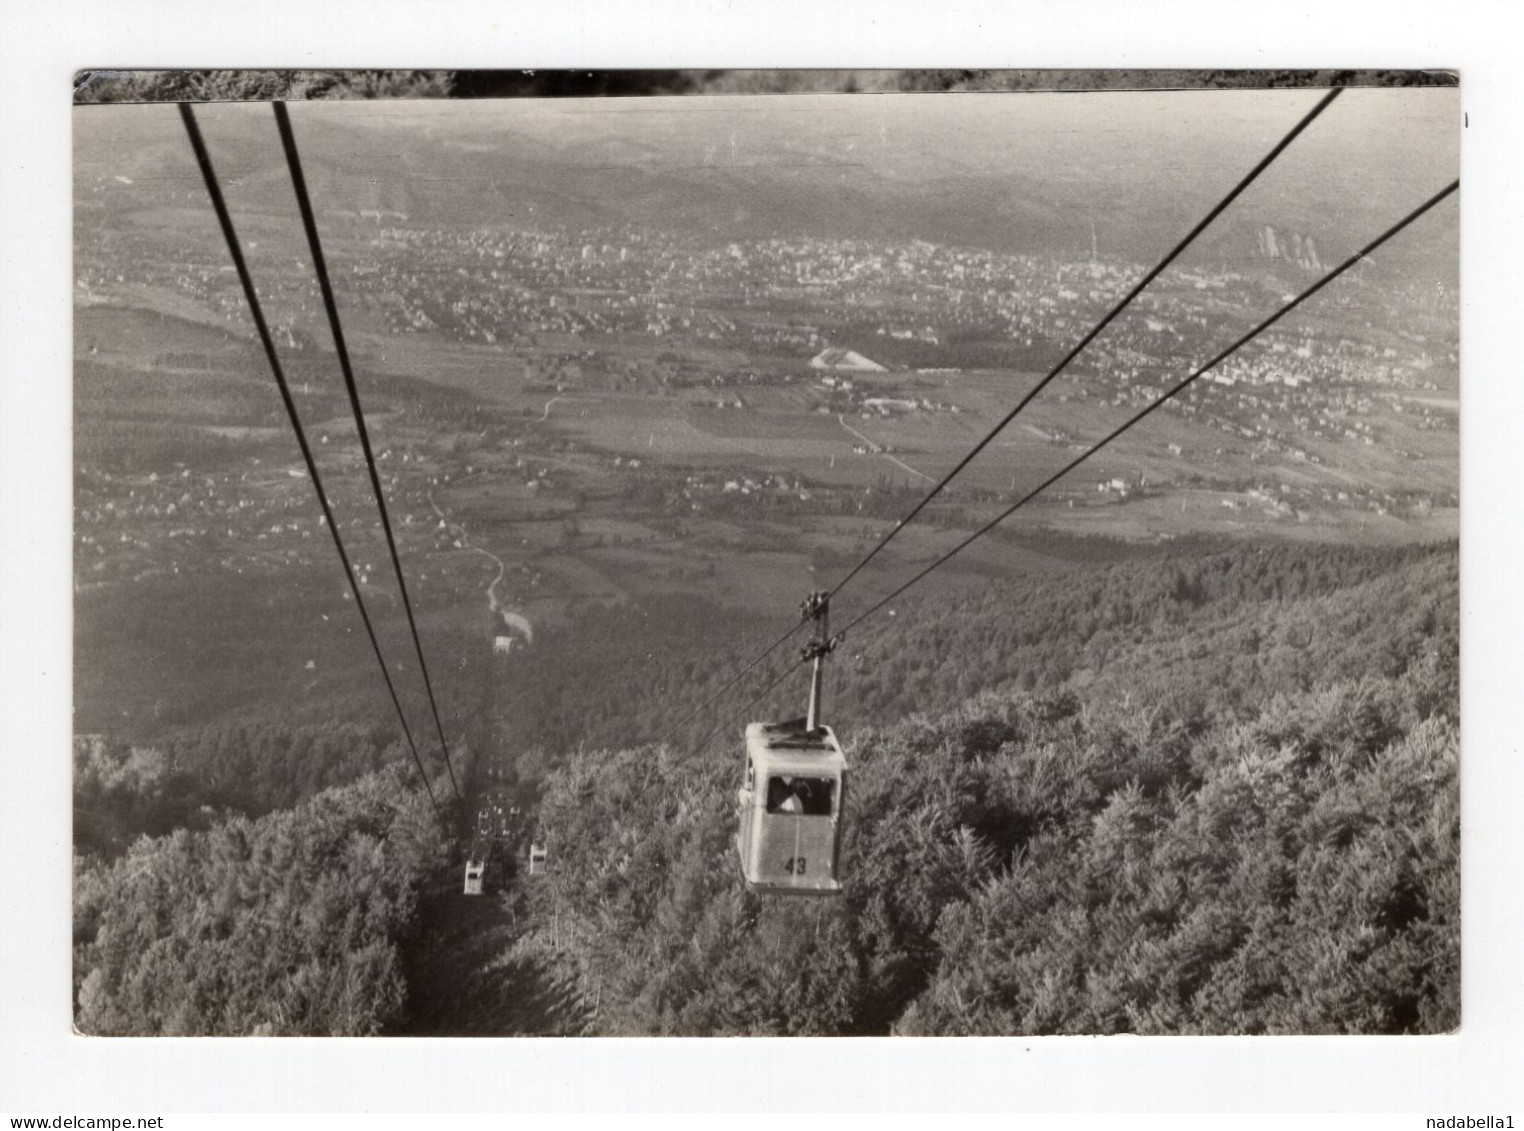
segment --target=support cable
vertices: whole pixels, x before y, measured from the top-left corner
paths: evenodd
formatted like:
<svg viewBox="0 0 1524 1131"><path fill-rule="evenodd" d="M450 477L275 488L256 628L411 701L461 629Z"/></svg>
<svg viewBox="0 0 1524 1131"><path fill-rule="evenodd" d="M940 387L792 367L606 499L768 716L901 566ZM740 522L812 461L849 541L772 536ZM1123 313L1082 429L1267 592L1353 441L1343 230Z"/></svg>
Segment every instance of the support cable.
<svg viewBox="0 0 1524 1131"><path fill-rule="evenodd" d="M1334 87L1255 165L1215 207L1185 235L1165 257L1136 283L1111 309L959 462L938 481L905 517L895 524L864 557L829 591L834 594L840 591L980 453L1008 426L1010 422L1151 283L1179 257L1185 250L1338 96L1344 88Z"/></svg>
<svg viewBox="0 0 1524 1131"><path fill-rule="evenodd" d="M277 100L273 108L326 311L384 532L425 687L443 758L463 819L466 815L464 802L452 764L428 667L425 658L381 483L331 282L294 135L285 103Z"/></svg>
<svg viewBox="0 0 1524 1131"><path fill-rule="evenodd" d="M801 619L720 687L670 728L660 741L664 743L670 740L675 734L728 692L733 687L763 662L799 630L806 623L806 619Z"/></svg>
<svg viewBox="0 0 1524 1131"><path fill-rule="evenodd" d="M1012 420L1136 299L1143 290L1176 260L1193 241L1339 96L1343 88L1335 87L1326 94L1296 124L1175 246L1163 259L1146 274L1111 309L960 461L939 480L904 518L898 521L838 583L826 592L828 596L837 593L851 581L979 454L1009 425ZM665 741L719 699L761 663L801 627L802 620L755 658L675 725L661 741Z"/></svg>
<svg viewBox="0 0 1524 1131"><path fill-rule="evenodd" d="M732 727L747 716L753 707L760 703L785 679L808 661L802 656L781 672L761 691L736 712L703 734L694 744L695 749L702 746L704 742L726 727Z"/></svg>
<svg viewBox="0 0 1524 1131"><path fill-rule="evenodd" d="M446 823L431 785L386 664L351 563L343 542L278 356L214 169L190 103L179 103L180 113L268 361L275 379L345 574L412 755L440 824Z"/></svg>
<svg viewBox="0 0 1524 1131"><path fill-rule="evenodd" d="M1207 363L1189 375L1052 475L992 520L852 620L839 634L843 636L992 529L1047 488L1181 392L1203 375L1317 293L1457 190L1460 183L1456 180L1437 193L1237 340Z"/></svg>

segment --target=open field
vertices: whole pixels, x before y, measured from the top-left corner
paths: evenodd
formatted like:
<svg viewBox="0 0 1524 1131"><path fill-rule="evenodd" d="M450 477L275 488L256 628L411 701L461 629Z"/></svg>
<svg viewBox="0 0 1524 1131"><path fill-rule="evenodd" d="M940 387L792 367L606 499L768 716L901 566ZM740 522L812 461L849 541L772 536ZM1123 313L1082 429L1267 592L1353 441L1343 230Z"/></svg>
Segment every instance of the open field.
<svg viewBox="0 0 1524 1131"><path fill-rule="evenodd" d="M939 476L1035 378L1001 373L886 375L884 381L960 410L898 414L821 412L827 390L807 379L746 392L746 408L718 408L699 390L664 393L529 390L508 364L492 374L445 343L457 378L405 378L400 357L386 357L384 392L368 394L376 446L394 457L385 467L415 597L428 614L428 646L453 673L478 664L493 634L485 591L503 561L498 597L537 625L561 625L579 606L693 594L759 618L777 614L848 567L913 499L925 476ZM81 314L90 335L118 334L114 348L80 358L78 446L82 467L79 628L80 727L142 733L256 707L271 696L319 716L329 702L367 703L368 715L390 710L374 693L372 663L340 583L271 385L244 340L147 310L91 307ZM1457 511L1442 497L1404 513L1371 498L1371 485L1395 480L1420 497L1453 492L1455 465L1421 422L1451 409L1443 397L1392 399L1378 417L1382 445L1307 442L1318 463L1288 459L1173 411L1158 414L1010 523L1014 540L981 540L932 582L950 588L1053 566L1042 550L1021 551L1023 532L1056 531L1155 543L1193 535L1385 543L1453 537ZM1027 489L1132 410L1087 395L1082 378L1063 379L983 455L929 517L900 538L863 593L885 592ZM300 393L334 482L333 494L395 646L407 651L341 395L330 378ZM417 334L404 339L415 352L430 344ZM490 385L485 401L457 399ZM1392 454L1428 447L1425 460Z"/></svg>

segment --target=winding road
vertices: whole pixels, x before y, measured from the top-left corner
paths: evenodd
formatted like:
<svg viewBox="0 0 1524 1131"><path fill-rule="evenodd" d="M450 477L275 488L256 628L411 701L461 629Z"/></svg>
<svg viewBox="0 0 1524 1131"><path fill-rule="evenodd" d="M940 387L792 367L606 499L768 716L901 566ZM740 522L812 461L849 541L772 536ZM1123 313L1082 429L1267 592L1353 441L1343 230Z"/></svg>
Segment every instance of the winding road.
<svg viewBox="0 0 1524 1131"><path fill-rule="evenodd" d="M440 521L444 522L448 531L452 533L459 541L462 549L467 549L488 557L497 567L497 573L487 588L486 594L490 612L503 617L505 624L510 624L497 594L498 587L505 576L506 566L502 559L488 551L472 543L464 526L451 520L440 508L430 491L427 497L430 506Z"/></svg>

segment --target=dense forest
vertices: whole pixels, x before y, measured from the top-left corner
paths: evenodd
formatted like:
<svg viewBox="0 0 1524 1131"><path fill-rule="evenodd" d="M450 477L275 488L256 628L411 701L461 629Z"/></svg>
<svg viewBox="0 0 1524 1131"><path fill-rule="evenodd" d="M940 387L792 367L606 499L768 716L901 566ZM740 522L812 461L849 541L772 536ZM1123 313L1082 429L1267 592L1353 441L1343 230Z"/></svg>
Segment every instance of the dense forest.
<svg viewBox="0 0 1524 1131"><path fill-rule="evenodd" d="M844 716L861 718L909 701L921 709L893 725L844 727L852 773L844 855L847 895L835 904L747 894L735 873L733 799L741 755L658 747L584 753L548 778L538 818L557 870L532 886L518 953L552 956L579 980L595 1032L630 1033L1438 1032L1459 1024L1458 597L1454 547L1389 552L1246 548L1189 561L1132 563L989 590L971 600L926 602L885 633L859 641L837 695Z"/></svg>
<svg viewBox="0 0 1524 1131"><path fill-rule="evenodd" d="M556 871L530 889L531 925L516 946L529 953L550 953L576 969L584 1002L597 1002L595 1031L614 1033L1207 1033L1443 1031L1459 1023L1457 726L1442 714L1423 716L1425 672L1344 682L1320 692L1278 697L1249 722L1217 726L1165 709L1084 708L1075 694L982 698L944 715L856 733L848 751L853 771L843 868L848 893L836 904L751 895L740 885L733 858L735 765L647 750L580 758L553 777L541 810L541 836L551 845Z"/></svg>
<svg viewBox="0 0 1524 1131"><path fill-rule="evenodd" d="M132 747L95 736L76 742L76 956L79 1026L89 1032L408 1032L408 985L440 985L440 970L467 960L481 1001L555 1000L541 1031L615 1033L1437 1032L1459 1024L1458 552L1452 544L1387 550L1275 546L1128 555L906 602L855 631L836 654L828 707L851 763L841 899L803 902L748 893L738 879L733 844L741 749L735 733L697 741L712 719L664 744L653 740L729 676L724 652L684 651L684 628L655 608L589 609L574 632L537 642L533 664L514 665L516 726L502 755L537 806L535 839L550 846L552 870L488 896L494 952L430 922L454 868L396 739L384 726L227 724ZM797 714L803 687L785 688L757 717ZM455 1031L492 1032L491 1017L474 1016ZM453 1027L433 1002L430 1032Z"/></svg>
<svg viewBox="0 0 1524 1131"><path fill-rule="evenodd" d="M273 810L289 808L326 788L349 783L386 766L407 763L408 755L394 727L376 723L362 725L337 722L299 728L279 721L255 723L239 721L171 732L152 745L136 745L91 734L75 738L74 789L75 852L86 857L111 858L121 853L139 835L162 835L180 828L203 828L220 815L261 816Z"/></svg>
<svg viewBox="0 0 1524 1131"><path fill-rule="evenodd" d="M426 876L444 861L445 842L426 800L393 770L320 794L296 807L257 819L237 816L201 833L184 829L156 839L142 838L114 863L77 862L75 885L77 1027L99 1035L368 1035L377 1032L401 1009L405 996L398 944Z"/></svg>

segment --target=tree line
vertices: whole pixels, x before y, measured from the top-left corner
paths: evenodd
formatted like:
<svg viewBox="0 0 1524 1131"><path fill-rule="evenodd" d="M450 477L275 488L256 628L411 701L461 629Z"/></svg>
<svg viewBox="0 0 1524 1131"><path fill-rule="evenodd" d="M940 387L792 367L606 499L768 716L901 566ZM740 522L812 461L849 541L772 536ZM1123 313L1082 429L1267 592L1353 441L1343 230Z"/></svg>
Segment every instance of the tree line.
<svg viewBox="0 0 1524 1131"><path fill-rule="evenodd" d="M1396 674L1416 652L1454 653L1458 646L1458 578L1454 543L1393 549L1252 545L1137 552L1065 544L1048 569L952 594L911 595L853 631L834 655L830 676L832 721L846 726L894 720L912 712L945 710L986 689L1041 691L1071 683L1088 698L1193 695L1210 715L1251 708L1274 695L1373 672ZM609 607L587 606L538 636L534 650L512 657L506 667L502 734L510 750L560 752L583 746L617 748L644 741L694 741L720 720L713 710L673 737L673 725L707 700L748 660L789 627L787 619L758 620L690 595ZM898 580L865 575L861 589L836 598L833 618L838 625ZM758 717L790 717L801 712L802 672L757 707ZM787 646L715 710L743 702L794 657ZM1454 665L1440 669L1434 702L1458 702ZM727 731L717 741L734 745L738 738ZM1078 557L1110 559L1098 567Z"/></svg>

